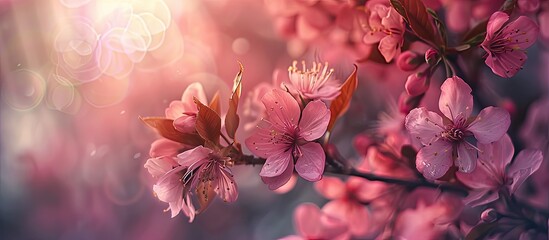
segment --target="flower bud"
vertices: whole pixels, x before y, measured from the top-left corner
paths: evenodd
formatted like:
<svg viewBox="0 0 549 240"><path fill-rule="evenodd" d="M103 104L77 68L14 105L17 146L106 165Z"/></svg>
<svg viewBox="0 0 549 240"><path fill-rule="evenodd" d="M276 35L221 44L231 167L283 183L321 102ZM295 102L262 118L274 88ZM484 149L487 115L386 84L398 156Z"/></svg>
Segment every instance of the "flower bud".
<svg viewBox="0 0 549 240"><path fill-rule="evenodd" d="M404 71L413 71L415 70L422 64L421 60L420 55L414 52L410 51L405 51L398 56L396 63L398 68Z"/></svg>
<svg viewBox="0 0 549 240"><path fill-rule="evenodd" d="M481 219L482 221L487 223L491 223L497 220L498 218L498 214L494 208L489 208L485 210L481 213Z"/></svg>
<svg viewBox="0 0 549 240"><path fill-rule="evenodd" d="M432 66L437 64L439 60L439 55L437 51L431 48L427 50L425 54L425 61L428 65Z"/></svg>
<svg viewBox="0 0 549 240"><path fill-rule="evenodd" d="M512 99L506 98L502 100L499 105L510 113L511 115L515 115L517 112L516 104L514 103Z"/></svg>
<svg viewBox="0 0 549 240"><path fill-rule="evenodd" d="M353 140L353 144L355 148L361 155L366 156L368 152L369 147L372 146L374 142L368 136L364 134L359 134L355 136Z"/></svg>
<svg viewBox="0 0 549 240"><path fill-rule="evenodd" d="M418 72L420 73L416 73L409 75L405 84L405 88L408 95L412 96L412 97L420 95L424 93L428 90L430 81L430 77L428 73L424 72Z"/></svg>
<svg viewBox="0 0 549 240"><path fill-rule="evenodd" d="M402 114L407 114L413 109L419 106L419 104L423 98L424 94L423 94L416 96L411 96L409 95L405 92L403 92L399 98L398 104L399 110Z"/></svg>

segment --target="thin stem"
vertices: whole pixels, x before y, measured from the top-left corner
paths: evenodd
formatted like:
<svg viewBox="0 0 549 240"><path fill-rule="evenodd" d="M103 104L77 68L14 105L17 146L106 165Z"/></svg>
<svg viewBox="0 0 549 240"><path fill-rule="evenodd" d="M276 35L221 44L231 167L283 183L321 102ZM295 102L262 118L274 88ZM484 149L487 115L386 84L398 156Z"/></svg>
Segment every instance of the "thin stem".
<svg viewBox="0 0 549 240"><path fill-rule="evenodd" d="M381 176L374 174L361 172L353 168L346 169L341 167L336 167L332 165L327 164L325 168L325 173L329 173L341 175L360 177L371 181L375 181L384 182L390 184L394 184L406 187L410 189L413 189L421 187L439 189L442 191L452 192L463 196L467 196L469 194L465 188L459 186L444 184L438 184L430 182L418 180L408 180ZM244 155L236 161L235 160L235 165L260 165L265 163L266 159L256 157L248 155ZM327 162L335 162L331 158L327 156Z"/></svg>

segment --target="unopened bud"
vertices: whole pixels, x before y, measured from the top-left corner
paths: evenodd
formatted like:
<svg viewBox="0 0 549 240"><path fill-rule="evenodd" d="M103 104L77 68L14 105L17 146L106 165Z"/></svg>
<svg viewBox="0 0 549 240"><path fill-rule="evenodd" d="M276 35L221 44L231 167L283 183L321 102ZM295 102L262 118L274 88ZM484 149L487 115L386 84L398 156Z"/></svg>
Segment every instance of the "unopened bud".
<svg viewBox="0 0 549 240"><path fill-rule="evenodd" d="M498 214L495 209L491 208L489 208L485 210L481 213L481 219L482 221L487 223L491 223L497 220L498 218Z"/></svg>
<svg viewBox="0 0 549 240"><path fill-rule="evenodd" d="M424 93L428 90L430 82L430 77L428 73L429 72L418 72L420 73L415 73L408 76L405 86L406 91L410 96L414 97L420 95Z"/></svg>
<svg viewBox="0 0 549 240"><path fill-rule="evenodd" d="M413 71L417 69L422 63L421 56L418 54L414 52L410 51L406 51L402 53L401 53L397 59L396 63L398 68L404 71Z"/></svg>
<svg viewBox="0 0 549 240"><path fill-rule="evenodd" d="M516 104L510 99L506 98L502 100L499 105L510 113L510 115L515 115L517 111Z"/></svg>
<svg viewBox="0 0 549 240"><path fill-rule="evenodd" d="M419 104L423 98L424 94L422 94L418 96L411 96L409 95L405 92L403 92L399 98L398 104L399 110L402 114L407 114L413 109L419 106Z"/></svg>
<svg viewBox="0 0 549 240"><path fill-rule="evenodd" d="M425 61L428 65L432 66L437 64L439 60L439 55L437 51L431 48L427 50L425 54Z"/></svg>

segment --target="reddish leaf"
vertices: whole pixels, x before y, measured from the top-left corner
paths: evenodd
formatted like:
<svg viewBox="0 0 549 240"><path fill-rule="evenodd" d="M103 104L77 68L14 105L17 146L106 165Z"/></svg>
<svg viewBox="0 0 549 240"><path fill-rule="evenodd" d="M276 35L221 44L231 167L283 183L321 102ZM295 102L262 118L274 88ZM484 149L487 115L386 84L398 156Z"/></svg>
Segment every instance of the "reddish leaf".
<svg viewBox="0 0 549 240"><path fill-rule="evenodd" d="M331 102L330 109L331 113L330 120L327 130L328 132L332 129L334 125L336 120L340 117L348 110L350 103L352 97L358 85L357 72L358 66L354 65L355 68L351 74L341 87L341 92L339 96Z"/></svg>
<svg viewBox="0 0 549 240"><path fill-rule="evenodd" d="M403 17L417 36L428 42L431 42L436 47L445 46L446 43L443 41L440 35L436 30L434 26L430 15L428 14L427 9L421 0L390 0L391 4L396 11Z"/></svg>
<svg viewBox="0 0 549 240"><path fill-rule="evenodd" d="M221 119L219 115L213 110L207 106L201 103L197 98L193 98L197 106L198 110L196 122L196 129L199 135L204 139L212 142L216 145L219 141L219 139L221 132Z"/></svg>
<svg viewBox="0 0 549 240"><path fill-rule="evenodd" d="M204 143L203 139L198 135L196 134L182 133L176 130L173 126L173 120L165 118L155 117L147 117L143 118L139 118L146 124L157 131L161 136L167 139L187 145L194 147L200 145Z"/></svg>
<svg viewBox="0 0 549 240"><path fill-rule="evenodd" d="M234 80L233 87L233 91L230 99L229 100L229 108L225 120L225 126L227 133L230 138L235 139L235 134L237 129L239 125L239 117L237 113L238 106L241 93L241 82L243 71L243 66L239 63L240 69L236 76Z"/></svg>
<svg viewBox="0 0 549 240"><path fill-rule="evenodd" d="M213 110L219 115L220 113L220 106L219 95L219 91L217 91L211 101L209 105L209 107Z"/></svg>

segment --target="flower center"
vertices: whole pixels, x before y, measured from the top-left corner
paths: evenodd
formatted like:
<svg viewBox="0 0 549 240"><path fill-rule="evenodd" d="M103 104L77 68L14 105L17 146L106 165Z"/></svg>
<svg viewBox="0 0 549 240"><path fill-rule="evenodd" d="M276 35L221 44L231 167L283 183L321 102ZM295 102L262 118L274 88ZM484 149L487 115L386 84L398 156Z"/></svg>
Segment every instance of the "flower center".
<svg viewBox="0 0 549 240"><path fill-rule="evenodd" d="M460 141L464 138L465 134L465 132L460 128L453 127L449 127L446 131L442 132L442 137L450 141L451 141L455 142Z"/></svg>

